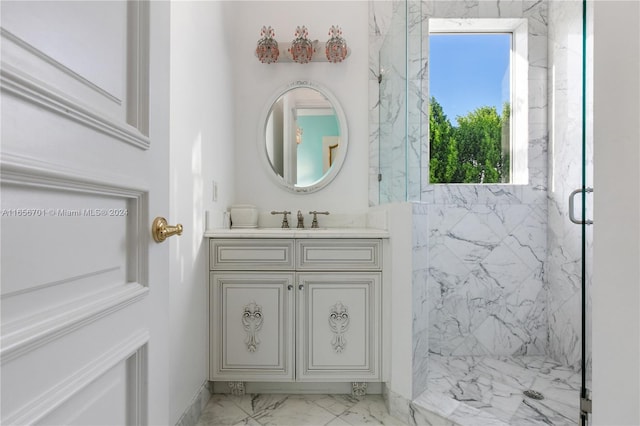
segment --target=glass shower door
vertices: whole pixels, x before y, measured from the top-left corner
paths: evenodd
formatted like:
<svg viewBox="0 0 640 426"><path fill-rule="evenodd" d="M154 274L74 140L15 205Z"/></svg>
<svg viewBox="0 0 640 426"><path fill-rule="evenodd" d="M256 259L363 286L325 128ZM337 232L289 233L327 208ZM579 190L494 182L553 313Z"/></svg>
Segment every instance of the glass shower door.
<svg viewBox="0 0 640 426"><path fill-rule="evenodd" d="M551 0L549 4L548 50L549 80L549 155L550 161L548 197L548 259L547 272L548 291L549 350L551 357L575 372L575 379L571 383L571 406L577 406L579 402L588 399L591 379L591 305L590 300L592 257L592 153L592 62L591 57L592 31L588 2L571 2ZM588 405L583 403L573 416L574 421L586 424Z"/></svg>
<svg viewBox="0 0 640 426"><path fill-rule="evenodd" d="M388 32L384 40L379 53L380 68L379 75L379 171L378 179L379 185L379 204L385 204L406 201L407 197L406 169L407 149L406 143L407 125L407 95L406 91L407 73L407 51L401 47L406 45L407 18L406 20L407 6L405 1L393 2L392 17Z"/></svg>
<svg viewBox="0 0 640 426"><path fill-rule="evenodd" d="M592 3L582 0L582 7L582 130L582 159L581 206L582 220L580 221L582 258L581 273L581 290L582 295L581 306L582 315L581 322L582 334L581 338L582 344L580 407L580 424L585 425L590 424L591 404L592 360L592 342L591 338L592 322L592 306L591 301L593 253L593 222L592 218L593 208L593 140L592 117L593 107L592 84L593 78L592 43L593 39L592 22Z"/></svg>
<svg viewBox="0 0 640 426"><path fill-rule="evenodd" d="M592 201L594 189L592 185L593 179L593 146L592 117L592 65L591 56L592 34L590 22L591 14L587 1L583 0L580 11L582 28L581 40L581 61L580 120L581 127L580 136L580 186L571 193L568 200L570 221L580 227L580 292L581 296L580 309L581 313L580 362L581 381L580 394L580 425L589 425L591 410L591 396L592 350L591 340L592 314L591 292L592 286L592 260L593 238ZM580 200L579 208L575 200L578 196ZM580 217L576 216L576 209L580 212Z"/></svg>

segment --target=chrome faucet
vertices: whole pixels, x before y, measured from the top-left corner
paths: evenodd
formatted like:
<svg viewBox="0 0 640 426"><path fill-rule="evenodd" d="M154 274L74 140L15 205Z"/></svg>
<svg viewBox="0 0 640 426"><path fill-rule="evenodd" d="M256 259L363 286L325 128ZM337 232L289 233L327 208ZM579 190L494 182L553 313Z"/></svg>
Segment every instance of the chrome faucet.
<svg viewBox="0 0 640 426"><path fill-rule="evenodd" d="M329 215L329 212L327 211L322 212L318 211L310 211L309 214L313 214L312 226L311 227L312 229L316 229L320 227L319 226L317 216L319 214L325 215Z"/></svg>
<svg viewBox="0 0 640 426"><path fill-rule="evenodd" d="M288 218L287 220L287 215L291 213L292 212L288 211L284 210L285 211L272 211L271 214L274 215L279 214L283 214L283 219L282 223L281 228L286 229L290 228L289 227Z"/></svg>
<svg viewBox="0 0 640 426"><path fill-rule="evenodd" d="M304 228L304 219L303 215L300 210L298 210L297 215L297 228Z"/></svg>

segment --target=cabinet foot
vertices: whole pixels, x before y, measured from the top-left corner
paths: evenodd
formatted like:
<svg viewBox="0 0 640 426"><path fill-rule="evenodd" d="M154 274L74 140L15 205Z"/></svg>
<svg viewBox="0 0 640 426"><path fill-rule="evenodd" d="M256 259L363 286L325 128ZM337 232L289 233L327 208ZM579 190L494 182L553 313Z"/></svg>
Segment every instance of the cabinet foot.
<svg viewBox="0 0 640 426"><path fill-rule="evenodd" d="M366 396L367 384L366 382L352 382L352 396L357 397Z"/></svg>
<svg viewBox="0 0 640 426"><path fill-rule="evenodd" d="M229 385L230 392L232 395L241 396L245 395L245 389L244 382L240 381L235 381L237 382L228 382L228 387Z"/></svg>

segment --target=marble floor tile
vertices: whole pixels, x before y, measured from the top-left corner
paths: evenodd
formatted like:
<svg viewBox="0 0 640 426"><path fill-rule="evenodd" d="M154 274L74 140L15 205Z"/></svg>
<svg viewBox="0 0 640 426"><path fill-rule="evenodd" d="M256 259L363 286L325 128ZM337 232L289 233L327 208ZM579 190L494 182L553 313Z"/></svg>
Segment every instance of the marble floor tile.
<svg viewBox="0 0 640 426"><path fill-rule="evenodd" d="M452 413L448 418L456 424L462 426L510 426L508 423L501 420L485 410L481 410L461 403L461 406Z"/></svg>
<svg viewBox="0 0 640 426"><path fill-rule="evenodd" d="M226 425L245 424L252 425L249 421L250 415L244 411L233 402L228 399L223 395L214 394L211 398L197 422L195 426Z"/></svg>
<svg viewBox="0 0 640 426"><path fill-rule="evenodd" d="M456 400L464 402L467 405L491 414L497 418L505 422L509 421L518 409L522 401L522 390L514 388L494 378L482 376L478 376L470 379L464 379L451 391Z"/></svg>
<svg viewBox="0 0 640 426"><path fill-rule="evenodd" d="M305 425L314 426L402 425L406 424L397 420L388 414L382 395L370 395L360 398L355 398L350 395L302 394L293 395L279 394L255 394L239 396L224 394L214 394L196 425L201 426L234 425L259 426L301 426Z"/></svg>
<svg viewBox="0 0 640 426"><path fill-rule="evenodd" d="M321 395L320 398L314 400L314 403L324 408L336 416L340 416L355 405L360 402L358 399L350 395Z"/></svg>
<svg viewBox="0 0 640 426"><path fill-rule="evenodd" d="M452 397L449 393L427 390L412 402L419 407L427 408L429 411L446 418L452 414L459 406L461 402Z"/></svg>
<svg viewBox="0 0 640 426"><path fill-rule="evenodd" d="M444 357L436 355L429 358L428 390L409 404L410 417L406 419L413 426L447 425L466 426L577 426L579 417L579 402L580 374L543 356L513 357ZM335 426L404 425L407 423L390 416L381 395L369 395L357 399L350 395L302 394L295 395L277 394L255 394L240 396L216 394L210 399L196 426L233 425L260 426L274 425L281 426ZM535 400L524 396L522 392L529 388L544 394L544 400Z"/></svg>
<svg viewBox="0 0 640 426"><path fill-rule="evenodd" d="M425 424L430 424L429 413L442 417L458 425L524 425L545 425L572 426L578 424L579 404L580 374L543 356L509 357L443 357L438 355L430 357L429 366L430 370L427 390L412 402L412 406ZM528 398L523 393L527 388L541 392L545 398L539 401Z"/></svg>
<svg viewBox="0 0 640 426"><path fill-rule="evenodd" d="M533 400L525 400L510 421L511 424L521 426L538 425L571 426L579 425L579 410L576 408L573 416L565 416L550 408L541 402Z"/></svg>
<svg viewBox="0 0 640 426"><path fill-rule="evenodd" d="M338 417L335 418L325 426L353 426L343 420Z"/></svg>
<svg viewBox="0 0 640 426"><path fill-rule="evenodd" d="M233 402L252 417L257 415L266 410L275 410L279 408L289 396L284 394L246 394L242 396L237 396L225 394L225 397L229 400Z"/></svg>
<svg viewBox="0 0 640 426"><path fill-rule="evenodd" d="M250 417L247 417L247 418L233 425L234 426L262 426L257 421Z"/></svg>
<svg viewBox="0 0 640 426"><path fill-rule="evenodd" d="M269 426L308 426L325 425L336 417L327 410L319 406L309 399L305 398L287 398L280 404L272 409L265 409L253 417L256 421L262 425Z"/></svg>
<svg viewBox="0 0 640 426"><path fill-rule="evenodd" d="M409 422L410 426L456 426L454 422L446 419L447 415L442 416L432 410L427 410L417 403L413 403L410 405L409 416ZM455 409L448 413L450 415Z"/></svg>
<svg viewBox="0 0 640 426"><path fill-rule="evenodd" d="M339 418L354 426L367 425L388 425L393 426L406 424L391 416L387 411L383 399L381 395L370 395L360 401L344 413Z"/></svg>

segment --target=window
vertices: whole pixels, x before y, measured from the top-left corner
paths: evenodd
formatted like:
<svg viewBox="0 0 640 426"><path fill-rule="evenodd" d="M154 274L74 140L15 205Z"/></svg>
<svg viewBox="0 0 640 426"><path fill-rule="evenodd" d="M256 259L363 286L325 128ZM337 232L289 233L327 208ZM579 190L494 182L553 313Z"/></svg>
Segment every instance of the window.
<svg viewBox="0 0 640 426"><path fill-rule="evenodd" d="M457 20L431 19L429 23L430 33L429 41L430 153L430 183L505 183L524 184L528 181L527 160L528 131L527 120L528 113L527 104L527 28L525 19L465 19Z"/></svg>

